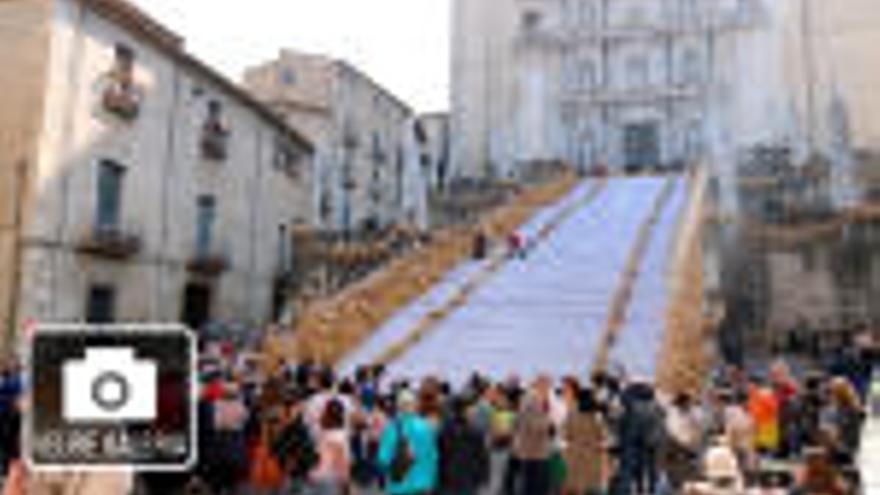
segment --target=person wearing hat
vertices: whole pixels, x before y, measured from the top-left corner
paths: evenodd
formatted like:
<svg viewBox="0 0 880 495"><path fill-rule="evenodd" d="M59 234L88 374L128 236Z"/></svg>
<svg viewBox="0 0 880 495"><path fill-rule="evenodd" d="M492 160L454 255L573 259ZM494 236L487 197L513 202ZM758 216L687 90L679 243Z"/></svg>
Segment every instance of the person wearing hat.
<svg viewBox="0 0 880 495"><path fill-rule="evenodd" d="M703 459L703 465L704 477L708 485L708 493L722 495L742 494L745 490L744 477L736 454L725 437L718 437L715 442L706 452Z"/></svg>
<svg viewBox="0 0 880 495"><path fill-rule="evenodd" d="M387 495L427 495L433 493L437 487L439 454L436 431L427 420L417 414L417 397L410 391L406 389L400 391L397 400L397 415L386 424L381 437L377 458L378 464L386 474L387 483L385 489ZM406 458L404 471L397 473L393 473L400 458Z"/></svg>

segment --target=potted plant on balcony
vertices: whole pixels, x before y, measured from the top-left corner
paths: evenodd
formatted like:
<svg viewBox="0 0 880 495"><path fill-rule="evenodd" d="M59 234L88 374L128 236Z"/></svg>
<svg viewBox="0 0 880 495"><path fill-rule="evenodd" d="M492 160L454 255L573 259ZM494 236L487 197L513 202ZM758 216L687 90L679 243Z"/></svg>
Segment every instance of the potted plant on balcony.
<svg viewBox="0 0 880 495"><path fill-rule="evenodd" d="M107 83L104 89L102 100L105 110L127 121L134 120L139 114L142 97L140 90L135 83L132 71L120 68L116 68L108 74Z"/></svg>
<svg viewBox="0 0 880 495"><path fill-rule="evenodd" d="M229 126L221 119L209 119L203 126L201 142L202 153L205 158L218 161L222 161L227 158L228 146L228 138L230 133Z"/></svg>

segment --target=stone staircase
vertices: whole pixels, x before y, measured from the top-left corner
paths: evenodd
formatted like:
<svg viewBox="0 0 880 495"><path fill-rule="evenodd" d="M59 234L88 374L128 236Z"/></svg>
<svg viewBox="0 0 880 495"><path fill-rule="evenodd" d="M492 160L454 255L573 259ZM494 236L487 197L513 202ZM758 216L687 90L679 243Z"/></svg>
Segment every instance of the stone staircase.
<svg viewBox="0 0 880 495"><path fill-rule="evenodd" d="M525 260L508 260L468 295L467 301L434 323L434 327L389 366L391 376L416 378L430 374L441 376L455 383L463 381L474 369L499 379L514 373L526 379L540 373L555 375L585 375L600 343L612 293L628 261L631 245L667 183L667 178L639 178L611 179L595 198L567 216L545 240L537 244ZM628 350L639 355L656 350L662 337L662 304L640 302L644 298L662 301L663 284L657 283L665 273L664 257L669 253L670 238L684 193L683 180L676 179L671 201L665 202L656 227L658 241L652 236L640 274L646 281L644 285L637 284L633 304L637 311L638 332L643 340L637 346L627 345ZM383 347L395 339L388 337L394 330L384 329L375 334L375 339L345 360L343 370L370 362ZM529 225L536 230L553 219L565 205L565 201L541 212ZM656 331L645 330L640 326L656 323ZM405 322L391 320L400 332ZM640 369L653 367L653 357ZM628 355L614 355L625 360Z"/></svg>

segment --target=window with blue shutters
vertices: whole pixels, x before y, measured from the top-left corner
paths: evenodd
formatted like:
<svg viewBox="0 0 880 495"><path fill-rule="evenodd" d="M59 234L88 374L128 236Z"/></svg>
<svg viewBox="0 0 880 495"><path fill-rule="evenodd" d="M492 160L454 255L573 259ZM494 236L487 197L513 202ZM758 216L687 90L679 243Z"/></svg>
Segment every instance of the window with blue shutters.
<svg viewBox="0 0 880 495"><path fill-rule="evenodd" d="M197 221L196 244L197 254L204 256L209 255L212 247L214 225L216 221L216 201L213 195L203 195L198 197L197 208Z"/></svg>
<svg viewBox="0 0 880 495"><path fill-rule="evenodd" d="M121 210L122 194L122 188L125 172L125 168L117 163L109 160L104 160L99 165L97 189L96 214L96 226L99 228L114 228L119 226Z"/></svg>

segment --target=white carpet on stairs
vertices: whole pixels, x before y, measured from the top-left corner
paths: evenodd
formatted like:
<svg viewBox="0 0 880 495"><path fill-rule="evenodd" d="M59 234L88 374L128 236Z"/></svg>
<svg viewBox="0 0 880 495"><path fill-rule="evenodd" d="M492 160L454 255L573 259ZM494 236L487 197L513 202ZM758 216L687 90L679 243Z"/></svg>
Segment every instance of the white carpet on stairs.
<svg viewBox="0 0 880 495"><path fill-rule="evenodd" d="M527 380L541 372L556 376L571 374L583 376L589 368L606 318L610 297L618 283L641 224L648 216L655 200L666 180L662 178L612 179L599 196L568 219L524 260L513 260L505 265L470 296L468 303L437 323L430 333L390 367L390 374L395 377L417 378L428 375L438 375L459 384L474 370L499 379L515 374ZM669 243L667 231L674 227L678 192L667 206L655 233L642 275L653 277L639 286L633 304L641 316L643 307L654 308L656 303L640 303L643 297L661 300L654 292L665 290L665 286L650 280L662 279L665 266L661 259ZM660 332L643 330L640 345L632 350L640 355L658 345Z"/></svg>

